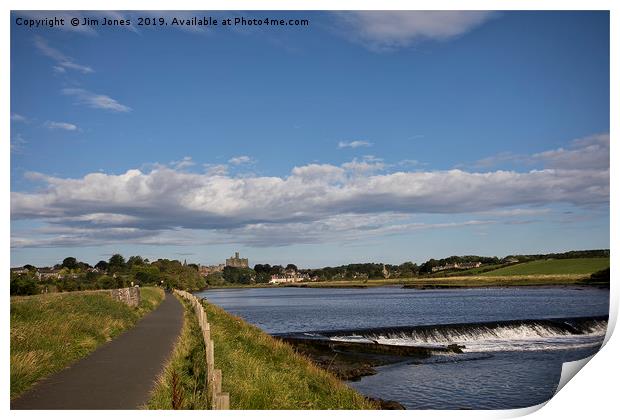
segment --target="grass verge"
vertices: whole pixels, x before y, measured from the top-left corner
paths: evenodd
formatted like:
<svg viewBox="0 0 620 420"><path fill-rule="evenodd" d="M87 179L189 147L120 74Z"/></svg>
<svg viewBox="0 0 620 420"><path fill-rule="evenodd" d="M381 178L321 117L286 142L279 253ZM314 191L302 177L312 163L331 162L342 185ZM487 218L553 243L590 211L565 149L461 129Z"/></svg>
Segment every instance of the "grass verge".
<svg viewBox="0 0 620 420"><path fill-rule="evenodd" d="M222 390L230 393L230 409L377 409L377 404L368 400L326 371L318 367L309 359L299 354L289 345L273 338L259 329L211 304L205 304L215 350L215 367L222 370ZM200 329L190 306L182 300L185 307L185 320L183 329L170 360L158 382L146 407L150 409L208 409L206 395L205 349Z"/></svg>
<svg viewBox="0 0 620 420"><path fill-rule="evenodd" d="M230 409L376 409L376 405L326 371L318 367L307 358L299 354L289 345L273 338L258 328L247 323L240 318L229 314L217 306L207 303L205 307L211 328L211 335L215 348L215 366L223 371L222 390L230 393Z"/></svg>
<svg viewBox="0 0 620 420"><path fill-rule="evenodd" d="M10 382L10 395L14 398L29 388L38 380L61 370L73 362L86 356L98 347L134 325L146 313L154 309L164 298L163 289L144 287L141 291L141 305L137 308L131 308L121 302L112 299L106 291L75 292L16 297L11 297Z"/></svg>
<svg viewBox="0 0 620 420"><path fill-rule="evenodd" d="M149 401L144 408L149 409L208 409L206 381L206 359L205 348L201 330L190 306L184 299L179 298L184 307L184 322L182 331L171 356L156 384Z"/></svg>

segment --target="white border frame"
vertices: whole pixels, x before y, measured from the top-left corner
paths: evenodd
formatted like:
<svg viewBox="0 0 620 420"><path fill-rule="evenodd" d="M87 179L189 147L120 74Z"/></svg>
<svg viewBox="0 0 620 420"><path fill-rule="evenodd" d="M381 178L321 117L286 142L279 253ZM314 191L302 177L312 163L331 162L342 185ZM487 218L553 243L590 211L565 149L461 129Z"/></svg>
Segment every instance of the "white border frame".
<svg viewBox="0 0 620 420"><path fill-rule="evenodd" d="M10 10L301 10L592 10L610 10L610 92L610 116L618 115L619 83L620 68L618 64L620 2L612 0L435 0L420 0L416 1L396 0L373 1L369 0L298 0L285 2L276 0L176 0L172 2L151 2L132 0L95 0L91 1L59 0L52 2L40 0L6 0L2 3L3 15L0 34L4 67L0 74L3 97L0 103L0 128L5 140L0 158L1 176L0 188L4 199L0 203L0 212L5 223L0 224L0 233L4 239L0 254L1 268L6 273L10 265L10 120L10 72L7 65L10 61ZM613 353L618 351L618 339L612 339L589 363L590 367L578 375L579 379L570 383L547 404L518 410L488 411L442 411L382 412L381 416L422 419L455 418L479 419L516 417L531 413L546 405L550 405L536 414L537 418L561 417L568 419L582 419L585 415L607 418L617 409L614 390L618 373L618 361ZM378 413L371 411L351 413L346 411L334 412L301 411L221 412L163 412L130 411L117 413L134 417L201 417L207 415L222 418L232 418L240 415L283 420L293 415L301 419L329 416L341 418L351 415L363 419L369 419ZM0 327L6 340L2 346L2 383L3 411L9 412L9 355L10 317L8 308L9 282L4 280L4 320ZM618 184L614 177L619 154L614 142L618 118L610 120L611 166L610 232L618 232L617 213ZM609 327L606 338L607 343L615 327L618 311L618 290L617 279L620 274L615 256L616 238L610 234L610 248L612 252L612 280ZM11 411L9 415L16 418L45 417L69 419L84 417L85 413L78 411L53 411L45 412ZM104 411L88 411L88 417L104 419L110 415Z"/></svg>

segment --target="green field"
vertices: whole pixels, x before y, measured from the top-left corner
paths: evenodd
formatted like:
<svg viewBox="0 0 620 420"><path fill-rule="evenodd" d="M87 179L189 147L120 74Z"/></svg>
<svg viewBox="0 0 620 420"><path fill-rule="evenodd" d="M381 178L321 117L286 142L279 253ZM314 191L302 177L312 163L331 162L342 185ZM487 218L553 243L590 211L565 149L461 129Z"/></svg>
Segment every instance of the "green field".
<svg viewBox="0 0 620 420"><path fill-rule="evenodd" d="M538 260L513 265L488 272L480 273L481 276L504 276L527 275L538 275L536 274L546 275L579 274L586 275L610 267L610 258L577 258L575 259L560 259Z"/></svg>
<svg viewBox="0 0 620 420"><path fill-rule="evenodd" d="M142 302L139 308L131 308L122 302L112 299L107 291L54 293L29 296L11 297L10 318L10 382L11 398L15 397L33 385L37 380L61 370L73 362L89 354L98 347L134 325L146 313L152 310L164 299L163 289L144 287L141 291Z"/></svg>

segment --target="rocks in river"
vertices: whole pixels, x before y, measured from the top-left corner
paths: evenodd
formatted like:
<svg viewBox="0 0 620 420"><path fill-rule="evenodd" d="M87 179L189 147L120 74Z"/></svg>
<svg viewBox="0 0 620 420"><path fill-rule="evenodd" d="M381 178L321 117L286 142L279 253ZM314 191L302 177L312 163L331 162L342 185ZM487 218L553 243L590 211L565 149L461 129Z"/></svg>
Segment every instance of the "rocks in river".
<svg viewBox="0 0 620 420"><path fill-rule="evenodd" d="M369 397L365 397L369 400L378 404L379 405L379 409L386 410L406 410L406 409L403 405L396 401L390 400L384 400L379 398Z"/></svg>
<svg viewBox="0 0 620 420"><path fill-rule="evenodd" d="M336 358L328 361L323 359L314 358L315 363L322 368L330 372L340 379L346 381L358 381L363 377L373 375L377 373L372 363L366 363L357 361L353 361L340 358Z"/></svg>
<svg viewBox="0 0 620 420"><path fill-rule="evenodd" d="M455 353L463 353L462 349L466 348L465 347L464 345L455 344L451 344L445 347L447 348L447 349Z"/></svg>

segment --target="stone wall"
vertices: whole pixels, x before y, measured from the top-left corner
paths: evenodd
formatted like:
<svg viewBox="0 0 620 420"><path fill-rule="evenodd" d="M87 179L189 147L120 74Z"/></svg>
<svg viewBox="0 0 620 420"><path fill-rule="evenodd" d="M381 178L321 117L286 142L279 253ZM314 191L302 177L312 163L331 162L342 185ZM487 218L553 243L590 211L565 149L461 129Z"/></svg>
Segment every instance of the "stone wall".
<svg viewBox="0 0 620 420"><path fill-rule="evenodd" d="M127 305L132 307L136 307L140 305L141 298L140 293L140 287L130 287L128 288L116 289L110 290L111 295L113 299L119 300Z"/></svg>

